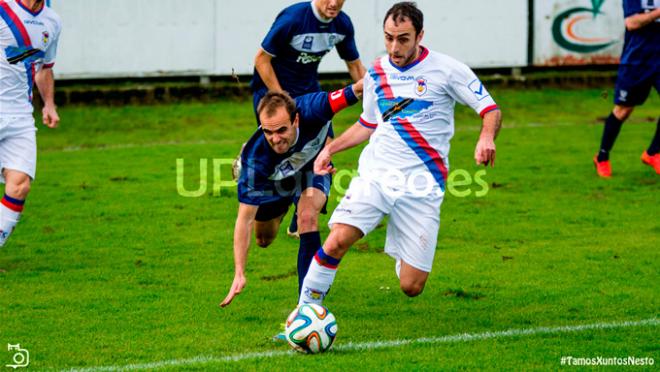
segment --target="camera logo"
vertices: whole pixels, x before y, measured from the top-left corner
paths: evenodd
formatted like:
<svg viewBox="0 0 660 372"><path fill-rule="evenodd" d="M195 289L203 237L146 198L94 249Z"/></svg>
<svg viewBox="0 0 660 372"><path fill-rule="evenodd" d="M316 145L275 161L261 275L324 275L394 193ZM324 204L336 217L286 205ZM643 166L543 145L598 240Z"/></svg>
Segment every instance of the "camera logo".
<svg viewBox="0 0 660 372"><path fill-rule="evenodd" d="M6 367L15 369L19 368L23 368L28 366L30 362L29 356L29 352L27 349L21 348L19 344L12 345L11 343L7 345L9 351L14 353L12 360L14 364L10 364L6 365Z"/></svg>

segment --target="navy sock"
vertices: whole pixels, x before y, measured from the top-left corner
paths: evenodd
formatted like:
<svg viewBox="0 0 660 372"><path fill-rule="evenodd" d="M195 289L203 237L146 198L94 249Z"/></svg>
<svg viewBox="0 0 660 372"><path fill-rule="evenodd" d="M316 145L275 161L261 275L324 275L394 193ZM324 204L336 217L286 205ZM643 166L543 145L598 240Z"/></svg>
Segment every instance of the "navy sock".
<svg viewBox="0 0 660 372"><path fill-rule="evenodd" d="M652 156L658 153L660 153L660 117L658 120L655 134L650 146L647 150L647 153Z"/></svg>
<svg viewBox="0 0 660 372"><path fill-rule="evenodd" d="M605 123L600 149L598 155L598 161L604 161L609 160L609 154L620 131L623 122L616 118L616 116L611 112Z"/></svg>
<svg viewBox="0 0 660 372"><path fill-rule="evenodd" d="M321 246L321 240L319 231L314 231L300 234L300 243L298 255L298 280L299 284L298 293L300 293L304 279L314 256Z"/></svg>

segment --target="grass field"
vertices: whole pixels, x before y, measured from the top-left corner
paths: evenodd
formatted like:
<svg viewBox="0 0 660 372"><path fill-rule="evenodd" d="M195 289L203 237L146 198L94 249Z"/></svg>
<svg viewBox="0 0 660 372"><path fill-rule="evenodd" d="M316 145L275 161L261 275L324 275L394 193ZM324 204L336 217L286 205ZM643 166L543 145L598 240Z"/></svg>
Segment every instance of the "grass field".
<svg viewBox="0 0 660 372"><path fill-rule="evenodd" d="M6 343L19 343L29 350L33 369L62 369L106 366L151 369L332 370L432 370L443 369L560 370L560 357L650 357L660 364L660 218L660 177L638 160L654 133L660 100L656 94L625 125L611 158L615 175L611 180L597 179L591 161L602 131L601 120L612 107L602 90L492 90L503 111L505 125L498 140L497 168L487 170L488 193L478 198L479 185L457 187L458 191L472 190L468 197L447 196L442 207L441 226L435 265L424 293L412 300L400 292L392 260L383 253L385 229L381 227L354 247L344 259L326 304L338 318L339 333L334 351L318 356L287 354L288 347L269 341L296 303L295 261L298 243L281 234L269 249L252 246L248 266L248 286L229 308L218 308L233 279L232 237L237 201L233 187L214 192L212 159L233 158L255 127L249 101L146 107L62 107L62 128L52 131L40 125L38 173L21 222L0 256L0 367L10 363L12 354L3 350ZM452 170L463 169L473 175L478 169L471 159L481 120L464 107L458 108L451 158ZM184 185L189 191L199 188L199 159L209 159L208 188L202 197L184 198L177 191L176 159L185 159ZM334 123L338 133L354 122L360 111L356 106L340 114ZM355 168L360 148L335 157L339 169ZM610 325L548 331L538 327L578 326L605 323ZM229 168L222 167L222 179L229 179ZM334 193L329 205L331 211L338 201ZM427 342L379 342L423 339ZM624 326L620 321L648 321ZM497 333L511 329L529 330L525 332ZM441 338L465 333L478 336ZM323 216L322 237L328 235Z"/></svg>

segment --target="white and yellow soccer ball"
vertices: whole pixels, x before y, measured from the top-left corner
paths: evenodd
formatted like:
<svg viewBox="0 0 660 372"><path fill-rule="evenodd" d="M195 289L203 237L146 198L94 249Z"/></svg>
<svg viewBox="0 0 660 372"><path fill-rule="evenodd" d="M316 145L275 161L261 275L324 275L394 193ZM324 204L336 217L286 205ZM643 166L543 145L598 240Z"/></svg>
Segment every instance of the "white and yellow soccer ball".
<svg viewBox="0 0 660 372"><path fill-rule="evenodd" d="M315 354L328 350L334 342L338 329L335 316L323 306L315 304L304 304L294 310L287 319L285 333L288 343L296 350L303 353L308 353Z"/></svg>

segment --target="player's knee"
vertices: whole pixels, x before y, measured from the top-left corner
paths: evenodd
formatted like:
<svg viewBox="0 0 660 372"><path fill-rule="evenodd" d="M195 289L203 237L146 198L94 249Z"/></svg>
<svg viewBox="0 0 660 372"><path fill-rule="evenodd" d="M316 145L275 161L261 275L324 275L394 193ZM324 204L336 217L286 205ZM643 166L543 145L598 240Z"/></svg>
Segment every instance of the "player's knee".
<svg viewBox="0 0 660 372"><path fill-rule="evenodd" d="M29 177L25 177L8 183L5 188L5 193L11 197L17 199L24 200L27 196L29 194L31 185Z"/></svg>
<svg viewBox="0 0 660 372"><path fill-rule="evenodd" d="M421 281L407 280L401 280L400 285L401 290L409 297L415 297L419 295L424 291L425 283Z"/></svg>
<svg viewBox="0 0 660 372"><path fill-rule="evenodd" d="M323 247L325 253L333 257L342 257L347 252L350 247L350 243L340 238L331 239L329 238L325 243Z"/></svg>
<svg viewBox="0 0 660 372"><path fill-rule="evenodd" d="M614 115L618 120L623 121L627 120L628 118L632 113L634 109L635 108L631 106L627 106L615 105L613 112Z"/></svg>
<svg viewBox="0 0 660 372"><path fill-rule="evenodd" d="M264 248L268 247L273 242L275 237L270 235L266 235L264 234L262 235L257 235L255 238L256 243L259 247Z"/></svg>
<svg viewBox="0 0 660 372"><path fill-rule="evenodd" d="M301 231L313 231L317 230L318 220L318 214L316 211L307 209L307 210L298 211L298 226Z"/></svg>

